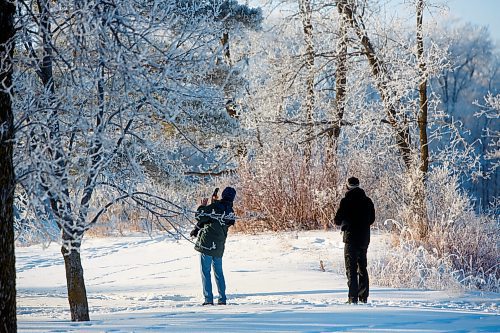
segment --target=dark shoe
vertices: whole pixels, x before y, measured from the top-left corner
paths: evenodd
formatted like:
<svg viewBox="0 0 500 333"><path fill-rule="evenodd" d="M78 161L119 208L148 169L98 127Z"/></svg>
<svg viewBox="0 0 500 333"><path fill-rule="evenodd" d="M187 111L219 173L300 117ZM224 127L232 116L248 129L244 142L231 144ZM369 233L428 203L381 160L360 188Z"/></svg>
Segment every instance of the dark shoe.
<svg viewBox="0 0 500 333"><path fill-rule="evenodd" d="M214 303L212 302L205 302L201 305L205 306L208 305L214 305Z"/></svg>
<svg viewBox="0 0 500 333"><path fill-rule="evenodd" d="M220 305L226 305L226 301L224 301L218 300L217 304Z"/></svg>
<svg viewBox="0 0 500 333"><path fill-rule="evenodd" d="M367 301L367 298L359 298L359 300L361 303L365 303L366 305Z"/></svg>
<svg viewBox="0 0 500 333"><path fill-rule="evenodd" d="M349 298L347 302L345 303L350 304L357 304L358 302L358 300L353 298Z"/></svg>

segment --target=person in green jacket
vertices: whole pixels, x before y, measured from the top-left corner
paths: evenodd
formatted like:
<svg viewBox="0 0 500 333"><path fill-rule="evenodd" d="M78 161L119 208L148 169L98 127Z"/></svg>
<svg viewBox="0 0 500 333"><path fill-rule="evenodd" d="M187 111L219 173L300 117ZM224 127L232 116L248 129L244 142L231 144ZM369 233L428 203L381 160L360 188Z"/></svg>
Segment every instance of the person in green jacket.
<svg viewBox="0 0 500 333"><path fill-rule="evenodd" d="M222 305L226 305L226 286L222 266L222 259L229 227L235 224L235 218L233 208L233 202L236 195L236 190L231 187L227 187L222 191L221 200L217 200L217 196L212 197L212 203L208 205L208 198L203 199L201 204L198 208L195 216L197 223L195 227L190 234L192 238L198 236L195 246L195 250L200 252L201 272L204 300L203 305L214 305L213 298L211 278L211 266L213 266L215 278L219 295L217 304Z"/></svg>

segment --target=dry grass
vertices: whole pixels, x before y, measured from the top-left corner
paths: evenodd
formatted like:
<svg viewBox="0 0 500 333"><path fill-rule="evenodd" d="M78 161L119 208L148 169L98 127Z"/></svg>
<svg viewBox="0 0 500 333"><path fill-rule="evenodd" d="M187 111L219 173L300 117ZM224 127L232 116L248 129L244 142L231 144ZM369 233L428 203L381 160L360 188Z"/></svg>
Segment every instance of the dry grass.
<svg viewBox="0 0 500 333"><path fill-rule="evenodd" d="M304 230L328 228L331 224L339 197L335 175L329 170L320 164L310 165L298 154L282 152L264 160L241 164L239 171L238 215L249 217L236 225L236 230L245 232L295 230Z"/></svg>

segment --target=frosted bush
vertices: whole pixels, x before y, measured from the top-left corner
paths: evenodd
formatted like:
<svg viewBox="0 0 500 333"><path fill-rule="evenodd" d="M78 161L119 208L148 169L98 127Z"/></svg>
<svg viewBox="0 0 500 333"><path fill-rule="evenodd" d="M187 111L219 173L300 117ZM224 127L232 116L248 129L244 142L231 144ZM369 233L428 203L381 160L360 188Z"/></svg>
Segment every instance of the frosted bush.
<svg viewBox="0 0 500 333"><path fill-rule="evenodd" d="M426 239L421 239L417 236L411 221L390 221L393 231L393 238L394 247L387 257L381 259L372 266L374 279L377 284L395 287L430 288L436 289L460 287L470 289L500 291L500 268L498 262L500 255L500 239L498 215L493 208L492 213L479 215L474 210L471 199L460 189L458 179L444 166L430 171L427 183L427 213L428 233ZM412 219L408 211L406 218ZM400 216L406 216L403 212Z"/></svg>
<svg viewBox="0 0 500 333"><path fill-rule="evenodd" d="M385 257L370 262L370 276L373 283L377 285L400 288L447 289L460 287L452 275L451 262L446 258L439 258L431 251L426 250L423 246L415 246L415 244L401 243L389 251Z"/></svg>

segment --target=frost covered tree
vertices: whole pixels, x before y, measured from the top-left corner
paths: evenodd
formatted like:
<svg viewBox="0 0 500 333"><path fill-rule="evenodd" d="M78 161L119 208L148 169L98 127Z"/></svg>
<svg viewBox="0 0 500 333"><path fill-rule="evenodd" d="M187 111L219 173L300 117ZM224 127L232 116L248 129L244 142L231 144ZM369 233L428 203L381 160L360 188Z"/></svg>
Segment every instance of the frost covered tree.
<svg viewBox="0 0 500 333"><path fill-rule="evenodd" d="M384 60L379 54L371 40L367 32L362 14L364 10L358 8L354 1L346 0L341 0L337 2L337 6L344 15L341 17L354 31L365 53L367 59L374 79L374 83L379 93L387 115L387 120L393 129L395 134L397 145L403 160L407 168L411 168L412 162L408 124L406 114L402 113L399 105L401 101L391 84L393 74Z"/></svg>
<svg viewBox="0 0 500 333"><path fill-rule="evenodd" d="M219 40L218 44L212 44L212 52L216 57L211 71L207 76L207 80L221 88L224 92L224 106L228 115L234 119L238 119L246 106L242 101L247 92L246 88L248 84L247 78L248 64L251 51L248 33L259 31L263 20L261 9L251 7L234 0L205 0L201 1L181 1L178 7L180 13L187 11L193 13L192 15L206 17L205 26L215 40ZM244 133L239 133L224 141L231 142L231 149L234 155L242 155L246 151L244 139ZM194 173L199 176L214 175L220 174L222 168L218 170L200 170ZM184 19L188 18L185 14L180 14ZM234 170L234 166L226 169ZM226 159L232 159L229 155Z"/></svg>
<svg viewBox="0 0 500 333"><path fill-rule="evenodd" d="M256 55L252 64L252 78L248 100L250 112L244 115L245 123L256 133L252 158L239 172L245 209L258 217L256 223L246 228L281 230L285 229L316 228L331 219L331 205L337 201L334 194L343 192L342 182L332 182L325 172L327 159L323 151L331 133L336 143L334 168L338 180L354 173L364 180L363 185L376 200L379 220L394 220L388 226L401 236L400 241L412 251L414 244L431 249L436 247L444 233L450 233L439 256L464 250L487 264L474 264L472 271L480 271L482 267L497 272L490 256L483 256L464 240L456 238L464 227L476 235L484 231L472 214L472 206L456 175L477 173L478 157L473 146L466 142L455 120L447 118L435 85L442 73L453 69L446 34L439 34L441 22L431 2L416 0L403 3L411 13L411 25L403 18L384 12L383 1L350 0L299 2L301 1L272 1L276 11L265 24L264 33L258 35ZM304 27L309 25L309 17L312 27L312 40L314 47L314 66L308 67L308 56ZM311 137L314 141L312 172L308 173L304 166L305 144ZM308 80L313 77L313 122L307 120ZM449 266L462 270L464 256ZM489 222L484 224L486 230L495 227ZM436 184L453 184L439 189ZM308 131L312 122L313 135ZM442 227L445 219L450 225ZM273 198L272 202L260 199Z"/></svg>
<svg viewBox="0 0 500 333"><path fill-rule="evenodd" d="M12 83L14 44L15 29L14 24L15 7L13 3L7 0L0 0L0 7L0 268L0 333L17 332L16 309L16 283L14 237L14 209L13 211L15 180L13 157L14 119L12 108Z"/></svg>
<svg viewBox="0 0 500 333"><path fill-rule="evenodd" d="M346 25L339 23L336 7L329 1L279 1L276 10L280 13L272 16L263 32L257 36L255 55L250 65L252 76L248 95L249 112L244 115L247 126L251 126L255 133L255 161L254 167L262 171L261 177L268 172L276 177L276 184L265 186L271 191L278 188L276 195L283 194L279 202L285 206L276 209L285 213L277 213L286 225L295 215L297 222L294 227L300 227L304 224L325 226L339 194L339 174L337 166L337 151L341 144L341 128L347 123L343 117L346 109L354 108L359 91L353 79L348 87L348 71L353 77L358 75L357 61L347 52L356 52L348 49ZM248 192L263 191L253 187L250 182L243 187L254 188ZM276 169L280 163L284 163L282 172ZM262 180L256 180L257 184L262 184Z"/></svg>
<svg viewBox="0 0 500 333"><path fill-rule="evenodd" d="M176 1L120 2L88 1L65 1L56 3L42 0L35 3L20 1L18 12L21 46L18 51L15 83L17 94L15 99L17 148L16 161L20 191L29 198L26 210L39 229L54 223L61 231L62 251L65 263L69 303L73 322L90 320L80 252L82 240L86 232L100 221L113 206L126 204L141 209L152 218L169 222L175 227L175 219L189 213L187 209L174 204L155 182L173 184L182 180L185 167L182 152L188 146L206 153L198 145L213 143L234 129L235 125L225 113L223 89L209 80L217 58L219 41L209 23L213 21L213 13L198 13Z"/></svg>
<svg viewBox="0 0 500 333"><path fill-rule="evenodd" d="M424 37L423 16L426 2L420 0L415 2L416 14L416 29L415 48L416 52L412 54L411 47L412 39L402 41L394 53L403 58L399 58L389 55L388 50L389 45L376 45L368 30L374 30L373 26L376 22L365 23L366 18L370 9L367 3L347 0L337 1L339 12L345 14L340 17L353 30L359 44L365 55L369 65L374 85L378 92L386 114L384 121L390 125L399 151L408 173L408 178L414 189L412 206L417 220L416 224L419 231L420 238L425 238L427 234L427 220L425 192L425 176L429 169L428 111L429 103L427 92L427 78L438 68L439 60L428 65L429 58L435 56L431 52L424 52ZM412 122L416 123L418 139L412 140ZM418 72L411 69L413 60L417 63ZM418 97L413 96L412 89L418 90ZM401 76L404 71L411 75L405 78ZM418 100L416 108L412 105ZM419 144L414 145L414 140Z"/></svg>
<svg viewBox="0 0 500 333"><path fill-rule="evenodd" d="M479 165L477 172L462 176L464 184L479 200L478 205L487 208L491 200L499 195L498 188L498 175L488 172L491 168L490 160L484 158L489 144L489 138L483 138L484 131L495 126L493 118L482 117L478 119L473 116L478 111L474 101L482 101L484 96L498 94L500 83L500 60L497 47L491 40L491 35L485 27L475 26L469 23L452 22L447 26L441 27L432 33L432 39L435 43L448 50L448 58L451 65L441 69L440 74L430 79L430 89L439 95L442 108L446 115L446 123L456 122L459 126L458 130L465 141L474 148L475 153L479 156Z"/></svg>
<svg viewBox="0 0 500 333"><path fill-rule="evenodd" d="M352 156L359 156L357 165L370 164L371 158L381 160L380 155L392 156L398 151L403 168L396 173L411 180L408 184L424 186L425 173L429 170L429 123L439 121L436 111L436 96L427 94L427 80L446 66L445 49L438 48L429 38L430 24L424 25L423 16L426 2L418 1L411 7L418 25L411 27L396 20L390 23L384 22L377 2L343 0L334 2L280 2L284 20L275 17L271 27L272 37L268 43L265 32L260 38L263 57L254 68L263 68L261 76L256 78L259 85L265 84L265 89L259 91L257 84L252 92L256 101L253 116L256 121L261 147L263 142L278 149L277 143L293 151L311 139L317 144L315 151L318 167L334 166L330 183L333 191L343 191L335 180L350 172L357 172ZM425 191L409 191L416 199L410 204L421 219L421 234L425 238ZM380 160L382 170L374 168L369 172L374 179L381 179L380 174L400 165L399 160L384 163ZM313 121L307 121L306 112L309 96L314 96ZM308 62L308 45L314 45L314 66L307 66ZM335 142L332 155L326 153L330 142ZM306 87L313 86L313 93L308 93ZM335 202L335 195L331 195L328 202ZM310 23L315 29L303 29ZM312 123L314 135L308 132ZM303 31L312 32L311 36Z"/></svg>

